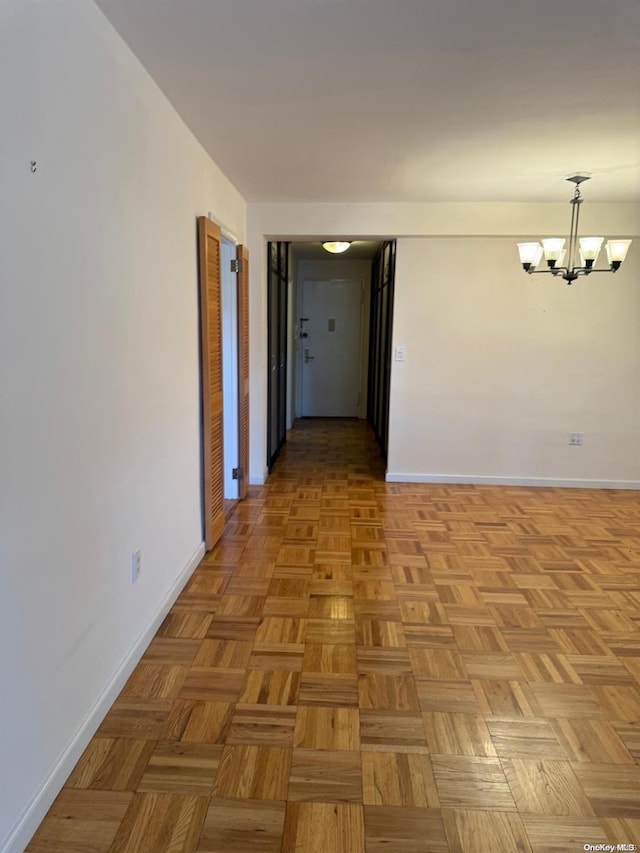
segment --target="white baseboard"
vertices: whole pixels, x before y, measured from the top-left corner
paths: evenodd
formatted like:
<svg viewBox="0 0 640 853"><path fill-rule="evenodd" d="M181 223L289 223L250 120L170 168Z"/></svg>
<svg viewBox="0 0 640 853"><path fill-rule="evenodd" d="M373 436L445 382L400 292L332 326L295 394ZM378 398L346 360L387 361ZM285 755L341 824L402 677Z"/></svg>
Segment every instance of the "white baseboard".
<svg viewBox="0 0 640 853"><path fill-rule="evenodd" d="M385 478L388 483L413 483L485 485L547 487L598 489L609 489L640 490L640 481L626 480L598 480L576 479L516 477L464 475L441 475L387 472Z"/></svg>
<svg viewBox="0 0 640 853"><path fill-rule="evenodd" d="M268 469L269 468L265 467L261 476L250 476L249 481L249 485L261 486L265 484L268 476Z"/></svg>
<svg viewBox="0 0 640 853"><path fill-rule="evenodd" d="M205 546L202 542L188 561L186 565L114 674L110 681L96 701L75 735L57 760L48 776L14 827L0 844L0 853L22 853L40 824L109 709L117 697L186 583L205 554Z"/></svg>

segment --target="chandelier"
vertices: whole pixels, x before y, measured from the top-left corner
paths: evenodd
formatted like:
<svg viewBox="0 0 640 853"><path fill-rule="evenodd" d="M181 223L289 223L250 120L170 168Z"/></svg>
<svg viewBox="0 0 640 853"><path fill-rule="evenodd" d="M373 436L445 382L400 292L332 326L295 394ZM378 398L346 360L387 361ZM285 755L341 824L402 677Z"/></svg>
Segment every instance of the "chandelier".
<svg viewBox="0 0 640 853"><path fill-rule="evenodd" d="M520 260L525 271L530 274L546 273L562 277L570 286L579 276L588 275L594 272L617 272L625 259L631 240L612 239L607 242L605 247L609 264L608 268L595 268L604 237L578 237L578 228L580 207L583 202L580 185L591 177L589 173L575 173L565 179L575 184L575 189L571 204L571 222L567 248L565 249L566 238L547 238L542 240L542 245L538 242L518 243ZM547 265L547 269L536 269L543 256Z"/></svg>

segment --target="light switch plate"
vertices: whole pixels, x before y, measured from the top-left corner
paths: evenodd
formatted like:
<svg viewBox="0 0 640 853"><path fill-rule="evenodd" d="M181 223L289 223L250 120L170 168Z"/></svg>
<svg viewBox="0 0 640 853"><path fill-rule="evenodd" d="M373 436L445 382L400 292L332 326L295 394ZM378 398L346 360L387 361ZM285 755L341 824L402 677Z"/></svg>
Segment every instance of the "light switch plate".
<svg viewBox="0 0 640 853"><path fill-rule="evenodd" d="M403 346L397 346L395 349L395 362L404 362L406 358L406 348Z"/></svg>

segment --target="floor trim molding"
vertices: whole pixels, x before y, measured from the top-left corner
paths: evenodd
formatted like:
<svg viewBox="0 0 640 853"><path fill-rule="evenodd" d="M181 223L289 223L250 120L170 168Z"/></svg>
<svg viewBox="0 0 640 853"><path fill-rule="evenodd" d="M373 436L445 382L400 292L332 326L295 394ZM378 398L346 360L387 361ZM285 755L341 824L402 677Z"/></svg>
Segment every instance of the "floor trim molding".
<svg viewBox="0 0 640 853"><path fill-rule="evenodd" d="M119 665L110 681L94 704L77 732L55 763L51 771L13 828L0 843L0 853L22 853L34 834L109 709L115 700L178 596L205 554L205 544L201 543L182 570L129 652Z"/></svg>
<svg viewBox="0 0 640 853"><path fill-rule="evenodd" d="M600 480L553 478L515 477L464 475L441 475L387 472L385 478L387 483L420 483L443 484L515 486L603 489L640 490L640 481L628 480Z"/></svg>

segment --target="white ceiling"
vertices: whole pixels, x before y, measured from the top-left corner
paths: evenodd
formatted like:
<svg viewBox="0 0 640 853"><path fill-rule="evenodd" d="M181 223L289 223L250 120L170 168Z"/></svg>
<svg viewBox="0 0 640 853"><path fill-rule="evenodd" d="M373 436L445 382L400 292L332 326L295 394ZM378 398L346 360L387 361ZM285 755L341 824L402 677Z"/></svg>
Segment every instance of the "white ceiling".
<svg viewBox="0 0 640 853"><path fill-rule="evenodd" d="M572 189L561 179L570 172L587 169L597 178L583 189L587 200L640 200L640 0L96 0L101 9L132 48L209 153L248 201L445 201L568 200Z"/></svg>

